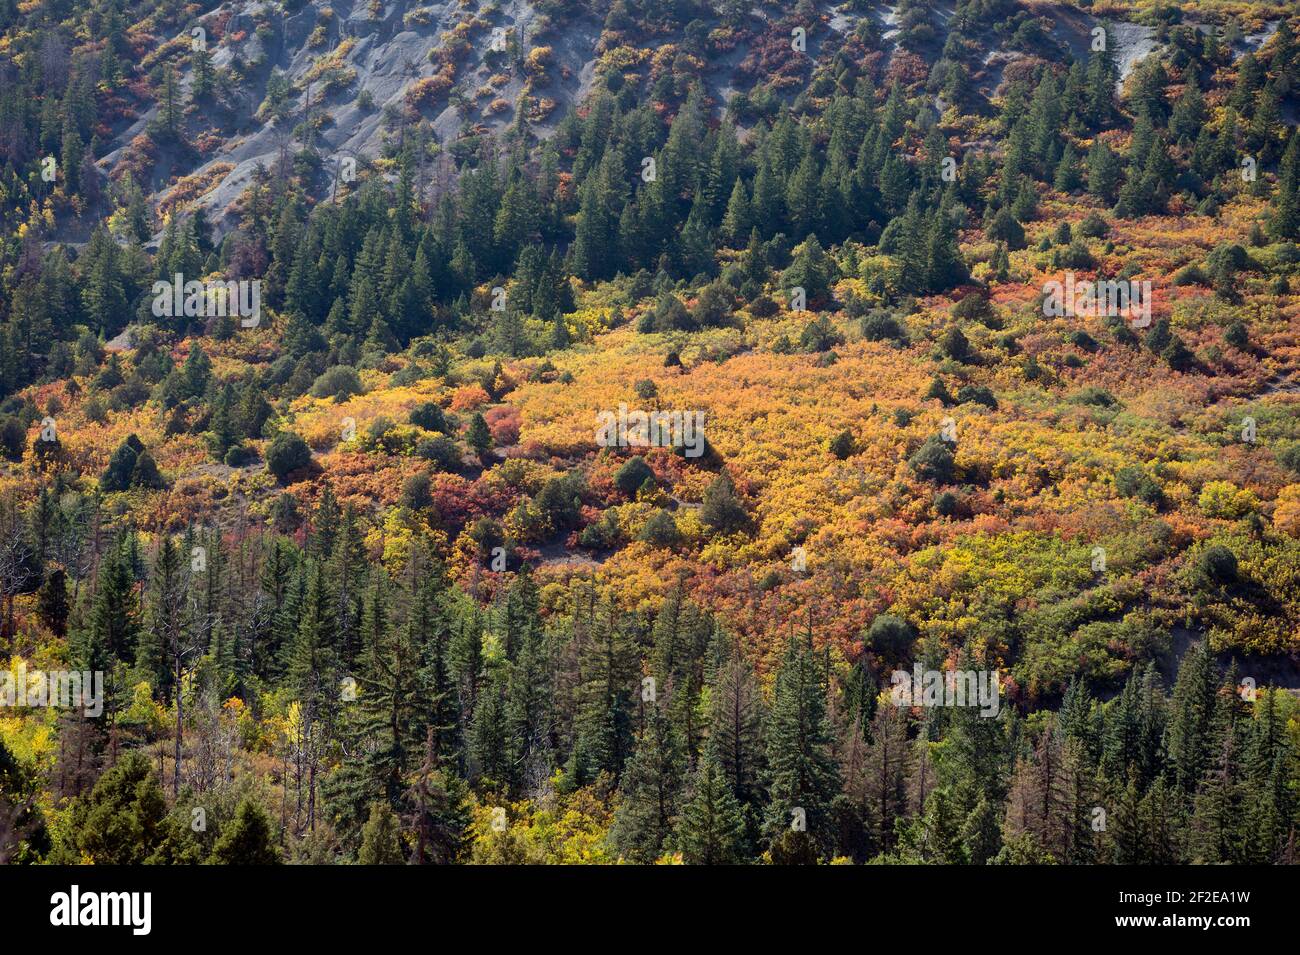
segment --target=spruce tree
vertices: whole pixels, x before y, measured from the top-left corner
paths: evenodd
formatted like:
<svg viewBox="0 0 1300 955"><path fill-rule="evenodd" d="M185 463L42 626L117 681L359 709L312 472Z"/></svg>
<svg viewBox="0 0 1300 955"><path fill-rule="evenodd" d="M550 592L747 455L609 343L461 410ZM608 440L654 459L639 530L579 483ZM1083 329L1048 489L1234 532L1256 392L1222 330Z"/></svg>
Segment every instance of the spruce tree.
<svg viewBox="0 0 1300 955"><path fill-rule="evenodd" d="M215 844L209 862L219 865L277 865L282 861L267 813L253 797L245 797L237 809L235 818L224 826Z"/></svg>
<svg viewBox="0 0 1300 955"><path fill-rule="evenodd" d="M826 712L826 688L822 680L822 670L810 647L802 646L797 638L791 637L777 677L772 706L766 725L766 756L770 799L765 826L769 838L775 840L794 825L806 826L807 836L823 855L828 854L835 842L830 807L840 785L838 769L832 754L832 735Z"/></svg>
<svg viewBox="0 0 1300 955"><path fill-rule="evenodd" d="M729 787L745 813L748 835L752 843L758 838L760 814L764 799L762 784L764 773L763 700L756 676L738 640L720 633L717 639L723 656L714 676L710 695L709 746L721 769Z"/></svg>
<svg viewBox="0 0 1300 955"><path fill-rule="evenodd" d="M565 774L567 785L575 787L591 783L601 771L618 779L632 746L632 695L637 659L627 624L622 620L612 595L597 612L595 595L579 595L579 608L575 610L573 641L579 657L579 677L581 684L577 694L576 737Z"/></svg>
<svg viewBox="0 0 1300 955"><path fill-rule="evenodd" d="M1279 166L1278 187L1273 199L1273 213L1269 220L1269 233L1276 240L1295 239L1300 238L1300 135L1293 131Z"/></svg>
<svg viewBox="0 0 1300 955"><path fill-rule="evenodd" d="M691 784L676 830L676 843L686 864L734 864L744 861L746 840L744 820L740 805L731 791L722 766L709 748L705 750Z"/></svg>
<svg viewBox="0 0 1300 955"><path fill-rule="evenodd" d="M78 864L88 861L97 865L170 864L199 861L192 858L193 846L169 815L162 789L147 756L141 750L127 751L96 783L92 792L71 806L68 828L62 830L50 861L62 864Z"/></svg>
<svg viewBox="0 0 1300 955"><path fill-rule="evenodd" d="M904 710L892 704L878 706L869 728L869 737L862 774L862 793L873 846L877 852L890 852L894 846L896 822L906 814L907 802L906 782L912 754L907 738L907 722Z"/></svg>
<svg viewBox="0 0 1300 955"><path fill-rule="evenodd" d="M628 860L641 863L651 863L667 848L678 814L685 763L680 741L666 715L659 706L652 704L642 729L637 735L635 752L625 768L621 786L622 797L610 833L611 845Z"/></svg>
<svg viewBox="0 0 1300 955"><path fill-rule="evenodd" d="M1192 794L1210 764L1212 745L1211 730L1215 707L1216 685L1215 665L1207 642L1202 641L1190 649L1181 661L1171 700L1166 745L1176 784L1184 793Z"/></svg>
<svg viewBox="0 0 1300 955"><path fill-rule="evenodd" d="M515 767L511 757L511 741L508 736L506 709L506 674L499 669L491 673L478 697L469 736L469 751L471 770L471 782L477 781L480 786L507 790L515 783Z"/></svg>
<svg viewBox="0 0 1300 955"><path fill-rule="evenodd" d="M362 830L362 839L357 859L360 865L404 865L405 857L402 849L398 821L390 806L384 802L376 802L371 805L369 816Z"/></svg>

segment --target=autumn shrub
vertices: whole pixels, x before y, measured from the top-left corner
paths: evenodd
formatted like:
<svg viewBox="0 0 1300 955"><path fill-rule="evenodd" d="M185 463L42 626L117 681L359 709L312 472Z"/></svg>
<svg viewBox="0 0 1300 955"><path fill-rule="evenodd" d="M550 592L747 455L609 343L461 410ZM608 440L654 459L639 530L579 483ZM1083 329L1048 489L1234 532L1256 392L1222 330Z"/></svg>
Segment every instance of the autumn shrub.
<svg viewBox="0 0 1300 955"><path fill-rule="evenodd" d="M1258 505L1258 500L1252 491L1239 488L1230 481L1210 481L1203 487L1198 497L1198 506L1205 515L1212 518L1229 519L1236 519L1254 510Z"/></svg>
<svg viewBox="0 0 1300 955"><path fill-rule="evenodd" d="M404 98L408 107L415 110L433 106L445 97L455 85L455 69L453 64L447 64L435 75L416 80L407 89Z"/></svg>
<svg viewBox="0 0 1300 955"><path fill-rule="evenodd" d="M540 46L532 49L527 56L524 67L527 73L535 77L544 77L547 69L555 57L552 48L548 46Z"/></svg>
<svg viewBox="0 0 1300 955"><path fill-rule="evenodd" d="M1273 523L1276 530L1292 537L1300 537L1300 484L1291 484L1281 489L1278 495L1273 517Z"/></svg>
<svg viewBox="0 0 1300 955"><path fill-rule="evenodd" d="M496 446L500 447L513 445L518 442L521 423L519 410L512 406L506 405L490 409L485 413L484 417Z"/></svg>
<svg viewBox="0 0 1300 955"><path fill-rule="evenodd" d="M414 454L420 442L424 437L420 430L410 425L397 424L386 416L380 416L370 423L366 430L360 437L360 444L363 450L373 453L378 452L388 455L409 456Z"/></svg>
<svg viewBox="0 0 1300 955"><path fill-rule="evenodd" d="M457 389L452 398L449 409L455 412L474 411L491 401L490 397L484 388L477 384L471 384Z"/></svg>

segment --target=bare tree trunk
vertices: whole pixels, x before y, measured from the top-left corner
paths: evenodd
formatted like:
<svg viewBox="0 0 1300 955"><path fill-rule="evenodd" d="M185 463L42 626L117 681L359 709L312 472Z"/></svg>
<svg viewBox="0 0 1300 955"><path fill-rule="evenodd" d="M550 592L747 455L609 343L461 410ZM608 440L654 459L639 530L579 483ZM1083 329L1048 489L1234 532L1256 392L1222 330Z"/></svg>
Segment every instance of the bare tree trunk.
<svg viewBox="0 0 1300 955"><path fill-rule="evenodd" d="M287 798L289 763L289 750L287 744L282 759L281 798L280 827L280 846L284 846L287 828Z"/></svg>
<svg viewBox="0 0 1300 955"><path fill-rule="evenodd" d="M308 830L314 832L315 812L316 780L317 760L314 752L310 754L308 794L308 808L307 812L308 820Z"/></svg>
<svg viewBox="0 0 1300 955"><path fill-rule="evenodd" d="M303 743L306 738L301 727L298 731L298 738L294 754L295 810L295 831L300 831L303 807L303 794L302 790L303 770Z"/></svg>
<svg viewBox="0 0 1300 955"><path fill-rule="evenodd" d="M178 798L181 773L183 702L182 675L183 671L181 654L178 652L176 656L176 685L175 689L176 701L175 760L173 779L173 797Z"/></svg>

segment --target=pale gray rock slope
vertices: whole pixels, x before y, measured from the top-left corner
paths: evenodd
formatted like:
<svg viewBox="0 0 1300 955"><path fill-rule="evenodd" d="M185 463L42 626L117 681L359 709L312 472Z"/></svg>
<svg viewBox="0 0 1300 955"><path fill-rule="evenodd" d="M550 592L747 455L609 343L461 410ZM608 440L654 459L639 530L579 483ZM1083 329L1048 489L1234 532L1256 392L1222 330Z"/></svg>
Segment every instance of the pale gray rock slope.
<svg viewBox="0 0 1300 955"><path fill-rule="evenodd" d="M272 167L285 149L301 146L291 130L306 114L307 76L320 57L351 41L340 65L355 72L353 82L322 96L319 82L313 86L311 113L330 117L316 136L315 147L329 163L342 157L373 158L382 150L386 111L402 111L410 84L439 71L428 55L441 45L441 36L465 16L466 9L454 0L421 4L388 0L377 17L364 2L311 3L287 17L277 6L256 0L230 0L196 21L200 26L228 18L221 42L212 49L212 65L220 71L237 57L245 66L246 80L239 89L224 88L222 126L228 133L191 168L172 168L169 156L160 156L154 180L144 185L157 195L163 195L176 175L201 175L232 166L194 205L204 209L218 236L234 226L227 209L248 186L258 166ZM554 79L536 92L558 103L551 115L531 126L538 135L547 136L564 113L583 98L593 81L600 22L578 22L536 37L538 14L527 0L509 0L503 3L469 8L493 11L484 16L495 29L521 31L527 45L552 47ZM486 112L487 99L476 100L467 118L447 102L425 116L441 142L453 142L467 125L498 131L514 119L513 107L525 80L516 70L493 95L511 102L513 108L497 115ZM484 61L491 51L492 31L475 34L471 54L457 69L457 85L472 94L495 72ZM278 69L292 84L290 119L283 127L257 118L269 78ZM98 165L107 173L123 159L132 140L158 116L154 106L120 132ZM332 9L325 44L308 45L325 8ZM413 11L422 11L423 24L406 20ZM182 91L191 89L192 76L181 77ZM369 94L371 105L361 106L361 92Z"/></svg>
<svg viewBox="0 0 1300 955"><path fill-rule="evenodd" d="M491 65L494 31L509 31L523 38L524 52L539 45L552 48L551 80L533 92L556 102L554 111L530 127L541 138L550 134L559 120L585 98L595 79L601 20L591 16L550 28L529 0L484 2L385 0L376 9L362 0L315 1L290 14L264 0L228 0L195 21L207 27L225 21L225 30L211 46L214 67L222 69L237 59L245 68L239 89L223 89L220 116L191 118L197 127L207 118L223 132L199 157L160 155L146 189L159 199L183 176L200 174L216 182L194 204L204 209L219 239L235 225L229 208L248 186L258 166L273 167L282 153L298 147L291 131L306 114L306 78L319 58L345 43L350 44L339 65L355 72L353 81L322 96L319 82L314 87L311 112L328 114L314 144L330 168L342 157L370 158L379 154L390 131L386 115L403 111L410 84L435 74L441 66L429 58L460 20L476 15L491 25L472 34L470 52L457 68L457 84L472 101L464 112L443 100L423 114L441 143L450 144L466 133L500 130L514 120L514 105L525 83L524 72ZM834 34L850 33L864 16L871 18L891 48L896 40L897 9L881 2L864 11L830 0L820 0L817 10ZM1077 57L1087 57L1095 18L1076 9L1039 7L1038 12L1051 18L1053 35ZM1124 77L1157 47L1151 28L1136 23L1113 23L1114 51ZM707 84L716 101L724 104L743 85L735 73L750 51L743 43L708 65ZM281 126L257 118L273 70L281 71L292 84L290 120ZM98 165L107 173L123 159L130 143L158 114L153 107L120 130ZM1005 65L1024 54L992 48L976 80L988 94L996 89ZM931 20L942 39L954 9L951 0L939 0L932 9ZM1261 32L1244 38L1237 52L1258 48L1277 28L1272 23ZM494 73L508 73L508 80L487 97L473 97ZM487 105L499 97L511 107L495 113ZM808 52L818 55L825 38L821 34ZM311 38L324 23L324 42ZM193 77L181 77L182 89L188 91ZM360 104L363 90L372 104ZM318 185L328 190L328 174Z"/></svg>

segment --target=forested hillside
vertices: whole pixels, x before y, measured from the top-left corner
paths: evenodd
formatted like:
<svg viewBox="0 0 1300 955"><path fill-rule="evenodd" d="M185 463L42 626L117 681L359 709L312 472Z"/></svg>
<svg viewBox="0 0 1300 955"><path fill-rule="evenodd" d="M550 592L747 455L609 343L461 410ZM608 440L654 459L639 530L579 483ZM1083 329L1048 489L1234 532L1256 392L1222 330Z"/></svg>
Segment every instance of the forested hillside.
<svg viewBox="0 0 1300 955"><path fill-rule="evenodd" d="M0 657L0 863L362 863L1294 863L1300 851L1300 19L1292 4L1223 0L1160 2L593 0L326 3L301 0L0 0ZM59 702L45 674L100 676L103 693Z"/></svg>

